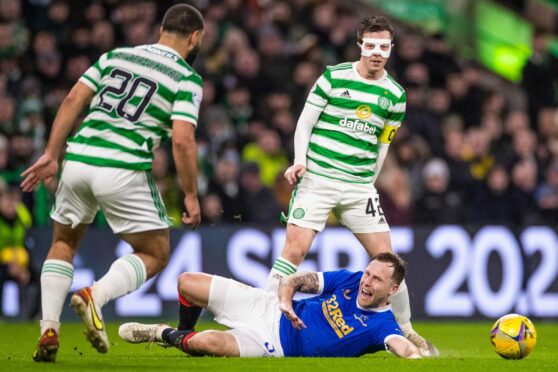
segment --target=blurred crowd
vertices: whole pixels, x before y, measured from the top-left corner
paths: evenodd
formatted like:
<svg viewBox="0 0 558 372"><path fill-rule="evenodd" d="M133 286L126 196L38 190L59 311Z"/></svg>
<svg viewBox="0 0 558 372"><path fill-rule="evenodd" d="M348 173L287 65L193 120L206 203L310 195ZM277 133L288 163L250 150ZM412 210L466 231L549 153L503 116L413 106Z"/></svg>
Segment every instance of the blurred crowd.
<svg viewBox="0 0 558 372"><path fill-rule="evenodd" d="M533 38L533 55L525 66L523 84L517 88L524 98L520 104L508 98L509 83L492 84L497 78L474 63L460 59L445 43L441 35L425 36L396 23L395 46L387 71L407 89L407 116L390 149L390 154L376 184L381 194L382 207L391 225L424 225L449 223L525 225L558 223L558 123L555 84L558 71L556 59L547 52L546 35L536 32ZM357 21L376 12L355 2L300 0L269 1L263 0L195 1L205 15L205 41L194 67L204 78L204 94L197 133L199 144L199 190L204 224L243 223L278 226L280 210L287 211L291 189L281 175L293 159L293 138L297 119L310 89L326 66L360 58L355 41ZM0 0L0 176L9 185L19 182L19 173L41 154L56 110L71 86L102 53L119 46L155 43L159 34L159 22L166 9L176 1L116 0L73 1L53 0ZM179 224L183 206L168 143L157 151L152 170L170 215ZM35 226L46 225L56 183L20 198L32 212Z"/></svg>

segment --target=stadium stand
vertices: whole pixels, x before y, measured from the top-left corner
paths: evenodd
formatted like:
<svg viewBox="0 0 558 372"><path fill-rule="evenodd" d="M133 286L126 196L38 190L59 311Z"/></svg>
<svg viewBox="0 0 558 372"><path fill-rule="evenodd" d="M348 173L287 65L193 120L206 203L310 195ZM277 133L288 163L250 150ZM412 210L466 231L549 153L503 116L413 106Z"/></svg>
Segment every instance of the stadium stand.
<svg viewBox="0 0 558 372"><path fill-rule="evenodd" d="M523 84L508 83L474 62L459 58L440 35L427 36L398 23L395 38L395 49L387 69L408 91L407 117L397 136L376 186L381 190L383 208L391 225L436 224L443 222L472 224L497 222L514 225L558 223L558 124L556 90L557 59L549 54L544 32L533 33L533 55L525 66ZM281 175L293 157L293 133L307 93L326 65L357 59L359 51L355 44L355 27L362 15L378 11L358 2L299 0L285 1L227 0L197 2L206 18L206 37L195 67L204 78L204 93L198 129L199 144L200 194L205 223L279 223L278 209L287 210L290 190ZM117 46L146 44L156 41L159 30L158 19L174 1L132 1L104 0L81 2L54 0L0 0L0 176L8 183L18 183L18 174L42 152L54 114L71 85L102 53ZM180 217L180 200L168 147L158 151L153 172L170 214ZM56 184L24 197L24 202L33 213L35 226L49 225L48 213ZM516 5L514 9L530 14L532 7ZM520 105L511 91L519 91Z"/></svg>

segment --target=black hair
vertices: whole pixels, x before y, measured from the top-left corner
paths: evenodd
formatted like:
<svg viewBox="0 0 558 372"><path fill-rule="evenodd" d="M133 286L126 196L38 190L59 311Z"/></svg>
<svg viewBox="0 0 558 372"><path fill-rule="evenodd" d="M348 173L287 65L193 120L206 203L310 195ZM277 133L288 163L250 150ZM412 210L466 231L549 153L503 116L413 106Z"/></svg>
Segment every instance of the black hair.
<svg viewBox="0 0 558 372"><path fill-rule="evenodd" d="M175 33L183 36L187 36L196 31L203 30L204 26L203 15L194 7L187 4L178 4L169 8L164 15L162 23L162 29L164 32Z"/></svg>
<svg viewBox="0 0 558 372"><path fill-rule="evenodd" d="M382 16L371 16L360 21L358 26L357 33L357 42L362 44L362 38L365 32L372 32L389 31L392 39L393 37L394 30L388 19Z"/></svg>

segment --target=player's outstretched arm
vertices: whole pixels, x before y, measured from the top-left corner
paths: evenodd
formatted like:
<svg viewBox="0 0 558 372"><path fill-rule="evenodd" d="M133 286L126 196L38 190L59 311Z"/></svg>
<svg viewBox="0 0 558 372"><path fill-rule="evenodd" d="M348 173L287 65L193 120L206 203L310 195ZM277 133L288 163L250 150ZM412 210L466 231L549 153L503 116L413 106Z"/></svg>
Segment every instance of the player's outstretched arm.
<svg viewBox="0 0 558 372"><path fill-rule="evenodd" d="M420 352L416 346L404 337L395 336L390 338L387 342L387 347L388 351L400 357L413 359L422 358L422 356Z"/></svg>
<svg viewBox="0 0 558 372"><path fill-rule="evenodd" d="M288 320L290 321L296 329L306 328L306 326L302 320L297 316L292 307L292 300L296 292L315 294L319 293L319 280L318 273L314 272L300 272L285 277L280 280L278 291L279 303L280 309Z"/></svg>
<svg viewBox="0 0 558 372"><path fill-rule="evenodd" d="M172 138L173 146L173 155L179 179L185 195L184 204L187 212L183 216L183 222L195 229L199 224L201 220L200 209L197 194L197 146L195 138L195 126L187 122L174 120L173 123L173 134Z"/></svg>
<svg viewBox="0 0 558 372"><path fill-rule="evenodd" d="M37 188L42 180L48 184L56 174L58 170L58 161L64 147L66 140L72 131L74 125L85 108L91 101L95 92L89 87L81 82L77 82L65 98L60 107L54 120L48 142L44 154L30 167L24 171L21 175L24 179L21 185L24 192L30 192Z"/></svg>
<svg viewBox="0 0 558 372"><path fill-rule="evenodd" d="M306 170L306 158L312 130L318 121L320 114L324 110L310 104L306 104L298 120L294 136L294 149L295 155L294 164L286 170L284 176L290 184L296 183L297 179L303 176Z"/></svg>

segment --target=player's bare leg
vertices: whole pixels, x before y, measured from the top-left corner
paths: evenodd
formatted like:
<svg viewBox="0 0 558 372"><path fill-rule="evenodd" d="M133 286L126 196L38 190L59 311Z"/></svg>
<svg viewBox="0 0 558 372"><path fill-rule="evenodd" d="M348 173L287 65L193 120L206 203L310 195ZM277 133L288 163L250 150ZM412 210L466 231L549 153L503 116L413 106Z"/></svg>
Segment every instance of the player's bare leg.
<svg viewBox="0 0 558 372"><path fill-rule="evenodd" d="M307 228L302 227L289 223L286 229L286 239L280 256L275 262L270 272L264 289L268 291L277 291L280 279L285 276L295 273L308 252L315 237L317 235L317 231Z"/></svg>
<svg viewBox="0 0 558 372"><path fill-rule="evenodd" d="M150 277L161 271L168 261L169 251L169 241L168 228L129 234L121 234L122 238L133 247L135 253L126 255L116 260L105 275L91 287L84 288L78 291L72 296L71 303L74 310L82 319L86 327L85 333L87 338L98 352L105 353L109 350L108 338L102 316L101 309L109 301L122 296L137 289Z"/></svg>
<svg viewBox="0 0 558 372"><path fill-rule="evenodd" d="M207 308L209 301L210 288L213 276L205 273L184 273L179 276L178 287L182 308L184 300L189 306L184 314L181 309L180 318L186 317L186 319L181 319L180 324L191 323L191 329L175 329L166 325L154 324L127 323L120 326L119 335L126 341L131 343L152 342L162 342L174 346L191 355L240 356L238 345L234 336L226 332L211 330L200 332L192 331L200 312L195 312L194 308Z"/></svg>
<svg viewBox="0 0 558 372"><path fill-rule="evenodd" d="M392 310L401 329L405 335L421 352L422 356L439 356L438 349L412 329L411 318L411 314L409 294L405 279L401 283L397 292L390 297L390 301ZM355 236L363 246L371 258L382 252L392 252L391 241L389 232L378 232L376 233L354 233Z"/></svg>
<svg viewBox="0 0 558 372"><path fill-rule="evenodd" d="M198 333L186 341L187 350L184 351L194 355L205 355L220 356L237 357L241 355L235 337L229 333L222 331L210 330Z"/></svg>
<svg viewBox="0 0 558 372"><path fill-rule="evenodd" d="M194 356L201 356L205 355L218 356L236 357L240 356L239 348L235 338L233 335L224 331L209 330L198 333L190 330L178 330L163 324L124 323L119 328L119 335L124 341L135 344L140 343L149 343L154 342L161 344L171 345L188 354Z"/></svg>
<svg viewBox="0 0 558 372"><path fill-rule="evenodd" d="M168 264L170 248L169 235L169 229L157 229L159 230L154 230L137 233L127 234L121 234L121 237L132 246L134 250L134 254L141 258L146 268L147 278L150 278L162 271L163 268Z"/></svg>
<svg viewBox="0 0 558 372"><path fill-rule="evenodd" d="M208 306L210 290L213 276L203 273L182 273L178 279L179 305L179 324L176 330L168 325L154 324L126 323L120 326L119 331L119 336L129 343L152 342L156 342L160 344L175 346L181 350L194 355L195 353L190 352L188 345L189 339L197 335L194 328L202 309ZM203 348L206 344L203 340L207 337L214 337L212 336L202 336L196 350Z"/></svg>
<svg viewBox="0 0 558 372"><path fill-rule="evenodd" d="M54 221L53 230L53 239L51 248L43 265L41 276L41 299L42 307L41 336L38 341L37 348L32 356L35 361L55 361L58 348L58 343L60 322L59 321L65 299L70 289L73 278L73 259L77 252L79 244L87 225L78 225L74 230L68 225L64 225Z"/></svg>
<svg viewBox="0 0 558 372"><path fill-rule="evenodd" d="M178 279L178 291L186 300L194 305L205 308L208 306L211 283L214 276L204 273L193 273L187 272L181 274Z"/></svg>

